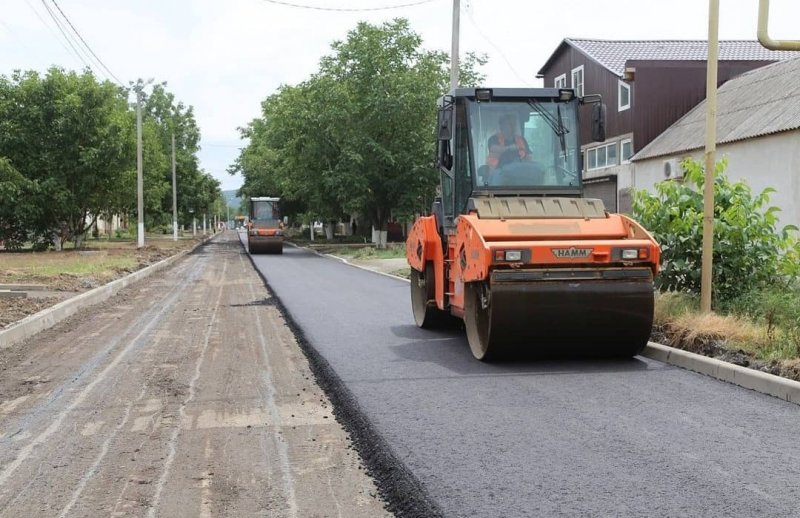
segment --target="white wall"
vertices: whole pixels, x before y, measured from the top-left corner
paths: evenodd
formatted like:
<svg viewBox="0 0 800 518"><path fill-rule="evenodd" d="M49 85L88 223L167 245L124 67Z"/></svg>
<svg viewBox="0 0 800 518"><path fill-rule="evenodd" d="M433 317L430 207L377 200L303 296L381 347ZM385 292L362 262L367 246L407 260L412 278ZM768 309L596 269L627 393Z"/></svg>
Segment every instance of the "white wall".
<svg viewBox="0 0 800 518"><path fill-rule="evenodd" d="M800 129L717 146L717 159L728 157L727 174L732 181L745 179L756 194L768 187L774 188L777 192L771 194L769 205L779 206L782 210L778 215L781 225L793 224L800 226ZM681 159L691 157L703 163L703 149L686 154L654 158L635 162L633 177L633 188L653 191L654 185L663 180L663 161L673 158Z"/></svg>

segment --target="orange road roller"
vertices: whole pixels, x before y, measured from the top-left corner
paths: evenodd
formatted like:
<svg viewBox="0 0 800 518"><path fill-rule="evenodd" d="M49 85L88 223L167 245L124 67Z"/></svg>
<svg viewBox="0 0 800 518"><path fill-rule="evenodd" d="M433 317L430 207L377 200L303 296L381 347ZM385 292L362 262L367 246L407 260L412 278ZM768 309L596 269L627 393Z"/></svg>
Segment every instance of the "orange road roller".
<svg viewBox="0 0 800 518"><path fill-rule="evenodd" d="M660 247L644 227L625 215L608 213L600 199L583 198L579 108L586 104L593 141L604 141L605 112L598 96L576 97L572 89L538 88L513 89L459 88L439 100L437 162L441 178L440 190L430 216L421 217L414 223L406 242L406 255L411 268L411 303L417 326L432 329L455 317L463 319L471 352L478 360L489 360L512 352L556 354L576 352L605 356L630 356L638 354L647 343L653 322L654 300L653 280L659 269Z"/></svg>
<svg viewBox="0 0 800 518"><path fill-rule="evenodd" d="M271 197L252 197L250 201L250 224L248 230L248 249L251 254L283 254L283 224L281 218L279 204L281 198Z"/></svg>

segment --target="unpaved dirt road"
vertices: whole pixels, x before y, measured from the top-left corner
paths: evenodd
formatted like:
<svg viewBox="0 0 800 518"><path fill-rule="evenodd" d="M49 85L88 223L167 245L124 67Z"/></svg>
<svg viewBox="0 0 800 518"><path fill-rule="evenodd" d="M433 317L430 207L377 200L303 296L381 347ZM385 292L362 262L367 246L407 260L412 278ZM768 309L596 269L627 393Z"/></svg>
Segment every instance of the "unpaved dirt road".
<svg viewBox="0 0 800 518"><path fill-rule="evenodd" d="M0 349L0 516L180 516L375 517L387 515L346 434L333 417L329 402L313 380L306 360L240 245L234 232L225 233L163 273L141 282L111 300L9 349Z"/></svg>

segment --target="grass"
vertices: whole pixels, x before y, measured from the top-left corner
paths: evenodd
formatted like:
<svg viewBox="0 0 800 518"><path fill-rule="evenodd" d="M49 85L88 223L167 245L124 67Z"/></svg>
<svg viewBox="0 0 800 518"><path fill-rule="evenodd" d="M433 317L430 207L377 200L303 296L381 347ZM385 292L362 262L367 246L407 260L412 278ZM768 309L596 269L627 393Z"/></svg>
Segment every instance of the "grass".
<svg viewBox="0 0 800 518"><path fill-rule="evenodd" d="M128 255L108 255L104 252L100 252L87 254L68 251L60 253L54 252L19 254L10 254L0 258L0 262L4 264L2 277L13 279L41 278L61 275L82 276L92 276L101 275L108 270L133 269L138 263L136 257Z"/></svg>
<svg viewBox="0 0 800 518"><path fill-rule="evenodd" d="M410 267L406 268L403 268L396 271L391 272L392 274L393 275L407 279L411 278L410 277L410 273L411 269Z"/></svg>
<svg viewBox="0 0 800 518"><path fill-rule="evenodd" d="M404 258L406 257L404 244L390 244L386 248L380 249L370 246L353 250L351 249L344 249L353 254L350 256L355 259L387 259Z"/></svg>
<svg viewBox="0 0 800 518"><path fill-rule="evenodd" d="M736 314L700 313L697 297L679 293L663 293L657 295L656 300L654 325L664 336L665 341L670 345L691 351L702 353L716 349L745 355L761 362L800 362L800 349L792 322L783 322L777 328L774 322L744 314Z"/></svg>
<svg viewBox="0 0 800 518"><path fill-rule="evenodd" d="M0 251L0 282L11 283L33 282L46 285L51 289L78 291L99 282L104 283L159 260L180 250L189 248L194 245L201 236L196 239L190 237L173 241L171 237L159 234L146 236L144 249L136 249L136 239L91 239L86 241L84 249L78 250L70 248L60 251L35 252L28 250L18 252ZM88 283L82 280L91 279Z"/></svg>

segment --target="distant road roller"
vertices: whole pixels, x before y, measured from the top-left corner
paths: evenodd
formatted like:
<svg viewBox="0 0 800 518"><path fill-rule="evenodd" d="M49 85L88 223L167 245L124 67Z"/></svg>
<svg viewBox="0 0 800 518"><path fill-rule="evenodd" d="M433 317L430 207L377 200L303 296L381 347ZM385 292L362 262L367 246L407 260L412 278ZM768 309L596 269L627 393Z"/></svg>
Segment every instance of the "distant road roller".
<svg viewBox="0 0 800 518"><path fill-rule="evenodd" d="M583 198L579 107L585 103L592 120L586 122L594 141L605 141L605 109L598 95L577 98L571 89L539 88L514 89L460 88L439 100L437 161L442 189L433 204L432 215L418 218L409 234L405 248L411 269L411 304L417 326L431 329L454 317L463 319L471 352L478 360L488 360L514 351L553 354L579 352L605 356L631 356L640 353L650 337L654 307L653 277L659 272L660 248L648 231L626 215L607 213L602 200Z"/></svg>
<svg viewBox="0 0 800 518"><path fill-rule="evenodd" d="M283 223L281 219L279 202L281 198L271 197L252 197L250 201L250 221L248 227L248 249L251 254L267 253L272 254L283 254Z"/></svg>

